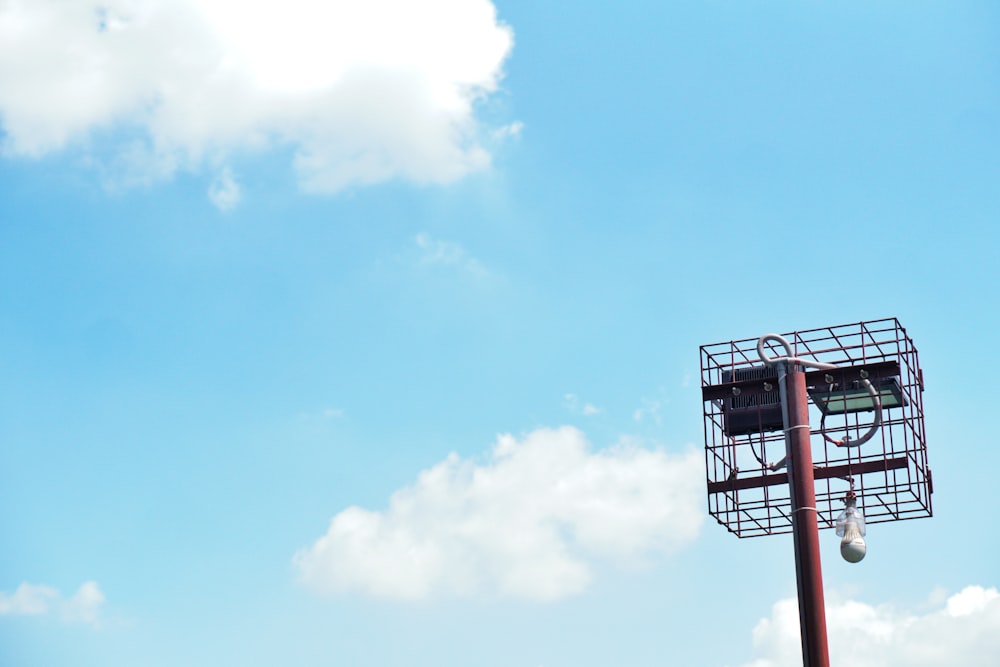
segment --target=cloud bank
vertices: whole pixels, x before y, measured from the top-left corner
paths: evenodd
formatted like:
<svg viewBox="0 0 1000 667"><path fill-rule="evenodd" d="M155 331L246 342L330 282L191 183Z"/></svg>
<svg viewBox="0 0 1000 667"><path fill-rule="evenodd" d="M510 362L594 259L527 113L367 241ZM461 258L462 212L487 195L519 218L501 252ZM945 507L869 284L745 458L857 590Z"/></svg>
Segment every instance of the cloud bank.
<svg viewBox="0 0 1000 667"><path fill-rule="evenodd" d="M490 0L349 0L264 2L260 0L116 0L69 2L61 0L8 0L0 3L0 115L3 149L8 156L42 156L72 144L109 140L117 146L106 170L125 185L155 181L172 175L179 168L195 169L205 165L220 171L213 198L222 209L237 202L234 177L224 169L235 154L271 149L289 152L305 190L330 192L399 177L419 183L445 183L488 165L490 156L480 142L480 133L474 113L475 102L496 90L512 43L512 30L500 23Z"/></svg>
<svg viewBox="0 0 1000 667"><path fill-rule="evenodd" d="M55 614L64 620L72 622L97 623L100 610L106 599L96 582L88 581L81 585L77 592L68 598L63 598L58 590L50 586L22 583L11 595L0 591L0 615L36 615Z"/></svg>
<svg viewBox="0 0 1000 667"><path fill-rule="evenodd" d="M987 667L995 664L1000 652L1000 595L996 588L969 586L929 612L921 614L898 609L888 605L873 606L852 600L827 604L827 619L831 664L859 667L928 667L944 665L961 665L969 667ZM762 619L753 630L753 643L757 658L742 667L799 667L801 660L797 600L785 599L776 603L769 618Z"/></svg>
<svg viewBox="0 0 1000 667"><path fill-rule="evenodd" d="M328 593L353 591L386 598L419 599L437 596L505 596L548 601L580 593L592 579L590 561L597 557L625 564L677 550L695 540L703 519L701 458L696 451L676 456L626 443L593 452L580 430L567 427L536 430L520 440L508 435L501 436L483 465L453 455L419 475L416 483L395 493L384 512L351 507L334 516L326 534L293 558L304 585Z"/></svg>

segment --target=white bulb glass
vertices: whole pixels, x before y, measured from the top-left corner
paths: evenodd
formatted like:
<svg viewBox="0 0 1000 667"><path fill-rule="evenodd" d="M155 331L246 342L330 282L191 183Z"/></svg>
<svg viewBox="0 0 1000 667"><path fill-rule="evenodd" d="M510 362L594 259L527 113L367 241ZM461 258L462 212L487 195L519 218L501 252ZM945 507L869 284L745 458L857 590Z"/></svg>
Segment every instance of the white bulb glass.
<svg viewBox="0 0 1000 667"><path fill-rule="evenodd" d="M840 549L843 558L850 563L856 563L862 560L866 554L866 544L864 538L866 532L864 515L857 509L855 498L849 498L845 509L838 517L836 521L836 532L838 536L842 537Z"/></svg>

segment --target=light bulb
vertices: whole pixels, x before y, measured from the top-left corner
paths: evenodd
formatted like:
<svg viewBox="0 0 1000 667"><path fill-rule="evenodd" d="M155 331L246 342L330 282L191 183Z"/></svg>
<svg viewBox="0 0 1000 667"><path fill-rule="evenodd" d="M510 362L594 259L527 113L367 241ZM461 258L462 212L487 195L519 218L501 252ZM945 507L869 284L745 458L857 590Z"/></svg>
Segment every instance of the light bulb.
<svg viewBox="0 0 1000 667"><path fill-rule="evenodd" d="M845 560L851 563L856 563L862 560L866 554L866 544L863 538L866 532L864 515L856 508L856 500L851 493L846 500L846 508L838 517L836 521L836 534L842 538L840 548L842 556Z"/></svg>

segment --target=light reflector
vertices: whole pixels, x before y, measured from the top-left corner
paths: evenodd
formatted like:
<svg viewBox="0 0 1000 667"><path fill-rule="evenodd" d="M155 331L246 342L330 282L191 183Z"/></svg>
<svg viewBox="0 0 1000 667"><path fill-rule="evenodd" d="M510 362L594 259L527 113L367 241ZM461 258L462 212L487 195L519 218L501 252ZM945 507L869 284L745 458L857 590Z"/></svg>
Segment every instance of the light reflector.
<svg viewBox="0 0 1000 667"><path fill-rule="evenodd" d="M853 381L844 386L838 383L832 385L809 387L808 392L815 405L826 415L873 411L874 407L872 397L866 388L858 381ZM883 410L902 406L907 404L901 390L897 377L881 378L876 385Z"/></svg>

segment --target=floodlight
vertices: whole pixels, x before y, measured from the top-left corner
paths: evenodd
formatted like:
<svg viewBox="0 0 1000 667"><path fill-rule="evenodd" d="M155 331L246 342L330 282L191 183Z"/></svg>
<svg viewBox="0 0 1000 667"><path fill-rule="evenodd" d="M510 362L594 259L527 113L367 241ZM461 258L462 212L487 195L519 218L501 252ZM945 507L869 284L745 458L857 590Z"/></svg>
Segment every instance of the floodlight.
<svg viewBox="0 0 1000 667"><path fill-rule="evenodd" d="M725 434L732 436L774 431L783 428L783 419L779 391L773 391L774 385L777 381L776 369L765 366L752 366L733 369L722 369L722 383L760 380L773 389L764 393L742 393L740 389L734 388L732 396L724 399L723 408Z"/></svg>
<svg viewBox="0 0 1000 667"><path fill-rule="evenodd" d="M813 402L824 415L854 413L874 410L875 404L869 391L860 380L856 380L845 384L833 383L823 386L808 387L808 393ZM877 380L877 391L882 409L900 407L907 404L896 377L885 377Z"/></svg>

